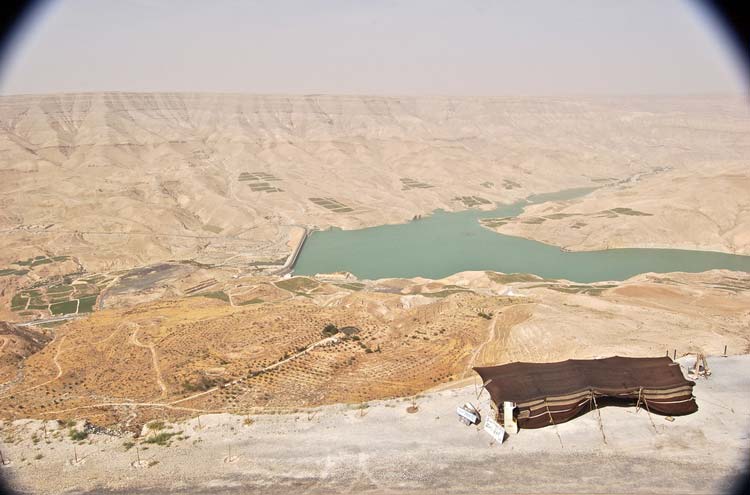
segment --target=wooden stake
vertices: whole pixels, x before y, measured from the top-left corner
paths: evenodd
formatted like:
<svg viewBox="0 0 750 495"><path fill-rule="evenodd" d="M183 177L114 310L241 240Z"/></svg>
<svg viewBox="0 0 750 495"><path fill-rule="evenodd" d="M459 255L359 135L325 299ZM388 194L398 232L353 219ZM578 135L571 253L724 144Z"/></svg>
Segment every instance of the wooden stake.
<svg viewBox="0 0 750 495"><path fill-rule="evenodd" d="M75 444L74 446L74 453L75 463L78 464L77 451Z"/></svg>
<svg viewBox="0 0 750 495"><path fill-rule="evenodd" d="M723 356L726 357L727 355L727 345L724 346L724 351Z"/></svg>
<svg viewBox="0 0 750 495"><path fill-rule="evenodd" d="M676 349L674 349L673 356L673 361L676 360Z"/></svg>
<svg viewBox="0 0 750 495"><path fill-rule="evenodd" d="M1 449L0 451L0 463L1 461L2 465L6 465L6 462L3 455Z"/></svg>
<svg viewBox="0 0 750 495"><path fill-rule="evenodd" d="M137 463L139 467L140 465L140 461L139 448L139 444L140 443L136 442L136 447L137 459Z"/></svg>

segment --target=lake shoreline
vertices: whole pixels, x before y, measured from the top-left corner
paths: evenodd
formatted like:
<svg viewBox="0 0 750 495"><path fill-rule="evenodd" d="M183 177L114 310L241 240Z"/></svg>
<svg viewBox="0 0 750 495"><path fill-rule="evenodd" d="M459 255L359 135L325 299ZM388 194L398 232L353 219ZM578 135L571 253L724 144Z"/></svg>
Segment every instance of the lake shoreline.
<svg viewBox="0 0 750 495"><path fill-rule="evenodd" d="M599 188L575 188L552 193L533 195L511 204L498 205L493 209L470 209L453 212L438 209L419 219L405 223L351 230L336 228L312 232L297 258L293 274L310 276L320 273L349 272L361 279L404 278L420 277L438 279L463 271L489 270L505 273L528 273L551 279L565 279L582 283L625 279L642 273L693 272L721 269L750 273L750 257L716 250L682 249L663 244L658 247L646 246L583 250L542 242L528 237L503 234L483 224L481 220L495 218L517 218L529 206L555 201L565 201L584 196Z"/></svg>

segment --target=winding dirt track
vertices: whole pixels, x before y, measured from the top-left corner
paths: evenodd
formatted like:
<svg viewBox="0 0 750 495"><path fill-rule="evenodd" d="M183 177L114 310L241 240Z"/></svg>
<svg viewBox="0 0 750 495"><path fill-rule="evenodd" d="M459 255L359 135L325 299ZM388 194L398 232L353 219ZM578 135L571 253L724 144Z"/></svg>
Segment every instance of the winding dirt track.
<svg viewBox="0 0 750 495"><path fill-rule="evenodd" d="M209 413L224 412L224 410L210 410L177 406L177 404L189 401L212 393L223 387L231 386L240 383L242 379L238 379L221 386L217 386L202 392L197 393L187 397L166 403L154 402L108 402L88 405L65 409L43 412L44 415L56 414L85 409L92 409L104 407L146 407L163 408L176 410ZM313 343L304 350L292 355L285 359L276 363L272 364L257 371L262 373L276 368L284 364L305 354L311 350L321 345L334 341L337 336L332 336ZM156 361L155 354L151 354L154 356L154 364L157 370L157 380L162 387L163 395L166 391L166 388L161 380L160 370ZM131 342L137 346L151 349L151 347L138 342L136 336L137 328L131 335Z"/></svg>
<svg viewBox="0 0 750 495"><path fill-rule="evenodd" d="M467 368L462 377L466 379L467 375L471 373L477 358L484 347L488 344L495 339L496 333L496 328L498 316L497 315L492 318L489 327L487 339L474 350L468 363Z"/></svg>
<svg viewBox="0 0 750 495"><path fill-rule="evenodd" d="M502 355L503 351L502 347L508 334L513 327L523 322L530 317L531 313L527 311L525 307L535 303L523 303L507 307L493 317L488 333L487 339L474 350L467 366L467 368L462 377L465 378L470 375L474 366L478 364L483 366L487 362L482 362L482 358L485 353L496 361L498 357ZM498 334L498 325L500 325L500 334ZM492 350L493 346L498 348Z"/></svg>
<svg viewBox="0 0 750 495"><path fill-rule="evenodd" d="M337 337L333 336L321 340L314 343L298 353L294 354L283 360L256 371L259 373L267 372L280 366L300 356L305 354L314 348L329 342L331 342ZM221 387L217 386L207 390L169 403L170 404L176 404L188 401L214 392ZM235 385L243 380L245 378L235 380L224 385L223 387Z"/></svg>
<svg viewBox="0 0 750 495"><path fill-rule="evenodd" d="M54 381L55 381L61 377L63 373L63 370L58 360L62 352L62 345L64 341L67 336L65 335L60 338L58 345L57 350L53 358L53 362L57 368L57 375L53 378L24 390L15 392L13 393L22 394L37 389ZM1 398L6 396L10 394L3 394L0 398Z"/></svg>
<svg viewBox="0 0 750 495"><path fill-rule="evenodd" d="M139 329L136 323L136 327L130 336L130 343L138 347L149 349L151 354L157 383L161 390L161 397L166 396L167 388L163 381L161 369L159 365L156 350L153 344L146 345L139 342L137 338L137 333Z"/></svg>

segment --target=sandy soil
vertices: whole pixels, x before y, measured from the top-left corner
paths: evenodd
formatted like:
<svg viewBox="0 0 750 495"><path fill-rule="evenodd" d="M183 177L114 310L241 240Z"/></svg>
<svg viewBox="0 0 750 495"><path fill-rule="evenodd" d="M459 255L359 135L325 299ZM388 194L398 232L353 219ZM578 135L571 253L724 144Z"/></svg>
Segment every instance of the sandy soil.
<svg viewBox="0 0 750 495"><path fill-rule="evenodd" d="M164 493L176 490L187 493L328 493L332 491L343 493L604 493L721 493L727 488L750 453L747 441L750 416L750 357L746 356L708 358L714 374L707 380L699 380L695 389L699 412L669 422L642 409L608 407L601 410L601 428L596 414L590 413L565 424L537 430L523 430L499 446L479 427L466 427L457 421L454 408L468 400L480 405L483 415L488 413L486 393L477 401L474 386L435 392L414 399L419 411L407 414L411 399L373 402L358 409L341 405L280 415L256 415L248 426L241 416L211 415L167 426L170 431L182 431L186 439L173 441L170 446L142 445L125 450L125 439L96 433L74 448L69 439L55 439L55 426L49 422L46 442L39 421L17 421L2 428L18 440L3 447L10 464L1 469L16 487L35 493ZM31 439L34 434L41 440L35 445ZM693 363L683 358L683 366Z"/></svg>

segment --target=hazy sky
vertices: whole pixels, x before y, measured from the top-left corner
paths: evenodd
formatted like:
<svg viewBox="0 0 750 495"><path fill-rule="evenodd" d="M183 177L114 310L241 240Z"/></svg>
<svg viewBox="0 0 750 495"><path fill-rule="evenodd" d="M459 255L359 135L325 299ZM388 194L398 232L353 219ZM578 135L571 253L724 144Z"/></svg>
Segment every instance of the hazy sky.
<svg viewBox="0 0 750 495"><path fill-rule="evenodd" d="M295 1L169 0L61 0L48 3L20 29L0 74L0 90L3 94L116 90L133 91L197 91L258 93L433 94L477 95L621 93L670 93L745 92L744 75L721 33L692 2L676 0L563 0L453 1L303 0Z"/></svg>

